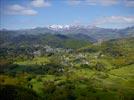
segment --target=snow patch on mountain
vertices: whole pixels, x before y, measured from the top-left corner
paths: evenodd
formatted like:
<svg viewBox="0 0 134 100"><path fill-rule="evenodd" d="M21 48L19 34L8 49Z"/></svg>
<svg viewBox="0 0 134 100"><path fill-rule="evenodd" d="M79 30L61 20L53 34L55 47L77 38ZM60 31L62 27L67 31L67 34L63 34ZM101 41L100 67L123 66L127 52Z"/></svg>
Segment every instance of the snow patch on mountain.
<svg viewBox="0 0 134 100"><path fill-rule="evenodd" d="M96 26L86 25L75 25L77 24L73 25L75 24L67 25L63 25L56 24L52 25L48 25L47 28L53 30L57 31L62 30L76 29L81 29L79 28L85 29L89 29L96 28Z"/></svg>
<svg viewBox="0 0 134 100"><path fill-rule="evenodd" d="M67 29L71 28L70 27L70 25L63 25L55 24L53 25L48 25L47 28L54 30Z"/></svg>

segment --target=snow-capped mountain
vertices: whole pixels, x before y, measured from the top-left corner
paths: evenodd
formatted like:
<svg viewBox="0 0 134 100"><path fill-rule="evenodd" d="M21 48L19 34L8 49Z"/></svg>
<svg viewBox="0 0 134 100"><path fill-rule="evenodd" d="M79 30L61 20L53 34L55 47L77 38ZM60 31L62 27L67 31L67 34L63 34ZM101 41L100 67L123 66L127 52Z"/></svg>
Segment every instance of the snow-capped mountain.
<svg viewBox="0 0 134 100"><path fill-rule="evenodd" d="M98 27L94 26L88 25L83 25L75 24L65 25L53 24L54 25L49 25L45 28L51 29L49 30L59 31L64 30L77 29L93 29Z"/></svg>
<svg viewBox="0 0 134 100"><path fill-rule="evenodd" d="M20 34L38 35L41 34L49 34L53 35L57 34L76 37L82 38L89 37L96 39L94 40L100 40L98 39L105 40L106 40L118 38L125 37L130 36L128 37L134 36L134 27L131 27L123 29L112 29L100 28L95 26L87 25L80 25L76 24L68 25L63 25L55 24L53 25L49 25L44 27L40 27L32 29L20 30L13 30L15 31L11 30L1 30L1 32L11 32L9 31L14 32Z"/></svg>
<svg viewBox="0 0 134 100"><path fill-rule="evenodd" d="M55 30L68 29L70 28L70 25L63 25L55 24L53 25L48 25L47 28L50 29Z"/></svg>

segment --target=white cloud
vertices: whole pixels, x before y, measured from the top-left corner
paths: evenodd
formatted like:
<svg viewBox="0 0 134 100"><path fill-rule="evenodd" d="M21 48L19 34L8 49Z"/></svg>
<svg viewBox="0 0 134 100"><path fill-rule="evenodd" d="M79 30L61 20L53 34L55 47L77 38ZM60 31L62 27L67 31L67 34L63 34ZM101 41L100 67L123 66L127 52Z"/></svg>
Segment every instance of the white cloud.
<svg viewBox="0 0 134 100"><path fill-rule="evenodd" d="M118 1L120 0L68 0L68 4L71 5L82 5L80 4L85 5L100 5L107 6L114 5L120 2Z"/></svg>
<svg viewBox="0 0 134 100"><path fill-rule="evenodd" d="M98 0L86 0L86 4L89 5L96 5L98 2Z"/></svg>
<svg viewBox="0 0 134 100"><path fill-rule="evenodd" d="M114 5L118 4L119 0L100 0L100 3L105 6Z"/></svg>
<svg viewBox="0 0 134 100"><path fill-rule="evenodd" d="M106 6L110 6L119 4L123 4L125 6L130 7L134 7L134 0L66 0L69 2L66 2L70 5L75 5L73 6L80 5L97 5Z"/></svg>
<svg viewBox="0 0 134 100"><path fill-rule="evenodd" d="M50 2L43 0L32 0L31 5L35 7L47 7L51 6Z"/></svg>
<svg viewBox="0 0 134 100"><path fill-rule="evenodd" d="M6 14L17 15L28 15L32 16L37 14L38 13L34 10L26 7L20 6L22 5L14 4L16 5L12 5L8 7L6 12L8 13Z"/></svg>
<svg viewBox="0 0 134 100"><path fill-rule="evenodd" d="M124 0L125 5L129 7L134 7L134 0Z"/></svg>
<svg viewBox="0 0 134 100"><path fill-rule="evenodd" d="M79 5L81 2L81 0L69 0L66 2L70 5Z"/></svg>
<svg viewBox="0 0 134 100"><path fill-rule="evenodd" d="M106 26L119 27L124 27L133 26L134 24L134 16L111 16L109 17L105 17L98 19L94 21L93 22L92 24L96 26Z"/></svg>

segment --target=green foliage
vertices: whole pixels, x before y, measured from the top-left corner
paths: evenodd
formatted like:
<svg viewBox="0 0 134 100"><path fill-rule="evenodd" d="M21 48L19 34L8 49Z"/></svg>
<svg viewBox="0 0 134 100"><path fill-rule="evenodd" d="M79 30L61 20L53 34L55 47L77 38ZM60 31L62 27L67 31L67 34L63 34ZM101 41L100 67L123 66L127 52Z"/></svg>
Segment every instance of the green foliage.
<svg viewBox="0 0 134 100"><path fill-rule="evenodd" d="M39 100L39 98L34 91L27 89L26 89L22 87L15 86L11 85L0 85L1 89L0 87L0 96L1 100Z"/></svg>
<svg viewBox="0 0 134 100"><path fill-rule="evenodd" d="M31 40L28 40L25 36L25 42L21 43L21 47L12 46L7 49L2 49L2 54L0 58L0 69L1 67L0 83L2 88L0 88L1 98L4 100L8 99L17 100L42 100L40 99L47 100L106 100L134 100L134 78L133 80L134 74L134 58L133 53L134 49L133 42L134 38L127 38L115 40L106 41L100 44L87 44L87 41L72 40L66 36L54 35L56 36L50 35L44 35L47 37L41 37L41 41L37 42L52 45L56 47L75 48L80 48L71 52L65 52L67 51L49 53L43 52L43 47L34 47L27 43L34 43L31 38L29 37ZM36 51L40 50L44 53L40 55L34 55L33 53L34 49ZM52 42L52 36L54 40ZM46 38L48 38L47 42Z"/></svg>

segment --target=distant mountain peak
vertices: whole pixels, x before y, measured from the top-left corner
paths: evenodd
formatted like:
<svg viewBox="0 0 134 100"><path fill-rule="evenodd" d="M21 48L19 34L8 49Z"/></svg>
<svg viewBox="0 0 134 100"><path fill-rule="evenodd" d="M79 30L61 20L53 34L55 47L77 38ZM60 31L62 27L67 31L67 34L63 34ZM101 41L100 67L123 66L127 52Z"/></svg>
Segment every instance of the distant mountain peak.
<svg viewBox="0 0 134 100"><path fill-rule="evenodd" d="M70 25L64 25L54 24L52 25L48 25L47 28L54 30L65 29L69 29L70 27Z"/></svg>
<svg viewBox="0 0 134 100"><path fill-rule="evenodd" d="M82 28L88 29L97 28L96 26L86 25L74 24L66 25L55 24L51 25L48 25L47 28L49 29L58 31L59 30L68 30L73 28L77 29Z"/></svg>

